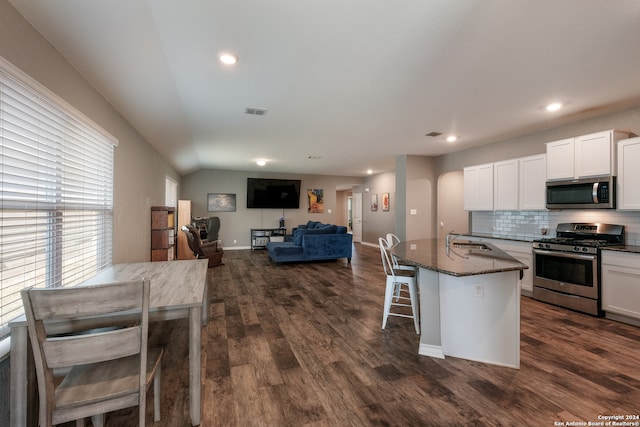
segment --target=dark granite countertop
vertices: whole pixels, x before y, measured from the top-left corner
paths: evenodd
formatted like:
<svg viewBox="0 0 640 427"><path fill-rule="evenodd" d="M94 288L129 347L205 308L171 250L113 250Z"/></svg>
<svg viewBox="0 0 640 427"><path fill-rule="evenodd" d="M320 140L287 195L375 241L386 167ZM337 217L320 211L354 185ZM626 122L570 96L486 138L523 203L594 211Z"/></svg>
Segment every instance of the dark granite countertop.
<svg viewBox="0 0 640 427"><path fill-rule="evenodd" d="M406 263L454 276L467 276L528 269L528 267L490 243L471 242L463 239L455 239L448 250L444 239L424 239L404 242L400 242L393 250L394 254ZM486 249L480 246L485 245Z"/></svg>
<svg viewBox="0 0 640 427"><path fill-rule="evenodd" d="M487 238L492 239L509 241L522 242L532 243L535 238L528 238L515 236L495 235L480 233L470 233L468 234L463 234L463 236L469 236L479 238ZM547 237L549 236L544 236Z"/></svg>
<svg viewBox="0 0 640 427"><path fill-rule="evenodd" d="M619 246L610 246L602 248L602 250L617 251L621 252L638 253L640 254L640 246L632 245L623 245Z"/></svg>

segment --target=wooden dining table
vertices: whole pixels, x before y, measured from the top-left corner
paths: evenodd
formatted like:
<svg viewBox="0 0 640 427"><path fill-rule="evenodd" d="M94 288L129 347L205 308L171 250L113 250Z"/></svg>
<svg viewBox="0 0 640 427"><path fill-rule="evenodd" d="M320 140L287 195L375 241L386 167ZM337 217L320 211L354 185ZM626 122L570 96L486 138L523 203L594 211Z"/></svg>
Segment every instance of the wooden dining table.
<svg viewBox="0 0 640 427"><path fill-rule="evenodd" d="M78 285L85 286L150 278L150 310L149 317L152 321L188 318L189 348L189 406L192 425L199 425L201 421L201 327L207 324L207 274L208 260L203 259L174 261L116 264ZM10 322L11 332L11 409L10 422L13 427L27 426L29 422L38 423L35 408L30 408L31 396L35 396L35 369L29 357L27 324L24 315ZM96 319L86 319L81 322L51 325L52 329L57 333L67 332L73 329L85 329L95 323ZM127 321L124 316L116 320Z"/></svg>

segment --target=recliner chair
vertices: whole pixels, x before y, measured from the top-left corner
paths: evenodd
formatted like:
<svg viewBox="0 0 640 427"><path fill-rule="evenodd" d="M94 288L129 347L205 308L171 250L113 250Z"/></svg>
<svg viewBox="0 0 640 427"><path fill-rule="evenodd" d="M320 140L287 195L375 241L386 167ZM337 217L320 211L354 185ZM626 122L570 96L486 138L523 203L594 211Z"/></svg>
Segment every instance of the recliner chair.
<svg viewBox="0 0 640 427"><path fill-rule="evenodd" d="M208 217L206 224L207 239L209 242L218 240L218 236L220 227L220 221L219 217Z"/></svg>
<svg viewBox="0 0 640 427"><path fill-rule="evenodd" d="M194 227L190 225L184 225L181 229L187 236L188 244L196 258L204 259L204 258L208 259L208 267L214 267L223 264L222 257L224 252L222 247L218 246L220 241L216 240L208 242L203 242L200 238L199 231Z"/></svg>

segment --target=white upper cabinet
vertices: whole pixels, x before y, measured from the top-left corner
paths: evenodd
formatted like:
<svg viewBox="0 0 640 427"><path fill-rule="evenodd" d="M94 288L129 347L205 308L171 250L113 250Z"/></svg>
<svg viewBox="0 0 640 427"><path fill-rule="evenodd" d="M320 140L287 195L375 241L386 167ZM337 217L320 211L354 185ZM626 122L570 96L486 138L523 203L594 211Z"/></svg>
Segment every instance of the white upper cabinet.
<svg viewBox="0 0 640 427"><path fill-rule="evenodd" d="M546 154L540 154L532 156L464 168L464 209L469 211L504 210L546 210Z"/></svg>
<svg viewBox="0 0 640 427"><path fill-rule="evenodd" d="M464 209L470 211L493 210L493 192L494 188L493 183L494 177L493 168L493 164L486 164L482 165L474 166L464 168Z"/></svg>
<svg viewBox="0 0 640 427"><path fill-rule="evenodd" d="M551 142L546 144L546 180L565 179L571 179L575 177L574 166L575 163L574 156L575 151L574 146L574 138L572 138Z"/></svg>
<svg viewBox="0 0 640 427"><path fill-rule="evenodd" d="M511 160L494 163L493 169L494 175L493 182L494 186L493 199L493 210L518 210L518 159Z"/></svg>
<svg viewBox="0 0 640 427"><path fill-rule="evenodd" d="M629 133L620 131L610 130L568 139L547 143L547 180L569 179L598 176L617 175L616 166L616 144L619 139L628 138Z"/></svg>
<svg viewBox="0 0 640 427"><path fill-rule="evenodd" d="M618 141L618 160L617 197L617 208L621 210L640 210L640 171L640 137Z"/></svg>
<svg viewBox="0 0 640 427"><path fill-rule="evenodd" d="M542 210L546 209L546 180L547 176L546 167L546 154L540 154L519 159L519 201L518 206L520 210Z"/></svg>

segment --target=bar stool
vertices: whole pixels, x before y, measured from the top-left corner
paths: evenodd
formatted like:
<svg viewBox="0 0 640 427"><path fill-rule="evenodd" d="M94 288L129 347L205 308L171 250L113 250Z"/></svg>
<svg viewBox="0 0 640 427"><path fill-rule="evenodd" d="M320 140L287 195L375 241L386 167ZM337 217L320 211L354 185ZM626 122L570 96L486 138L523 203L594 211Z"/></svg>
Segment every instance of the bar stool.
<svg viewBox="0 0 640 427"><path fill-rule="evenodd" d="M386 286L382 325L382 330L386 327L388 316L393 316L409 318L413 319L416 333L420 334L418 303L417 273L415 269L409 270L395 268L392 260L391 247L385 238L379 237L379 243L382 261L386 277ZM411 315L391 311L393 307L411 307ZM408 287L409 297L403 296L407 294L402 292L403 287ZM409 300L410 304L405 303Z"/></svg>
<svg viewBox="0 0 640 427"><path fill-rule="evenodd" d="M414 265L406 264L401 261L399 261L395 255L391 254L391 258L393 265L395 269L415 271L417 275L418 268ZM386 238L389 248L392 249L401 241L398 236L392 233L387 233ZM401 286L400 286L396 286L395 292L397 299L400 295Z"/></svg>

